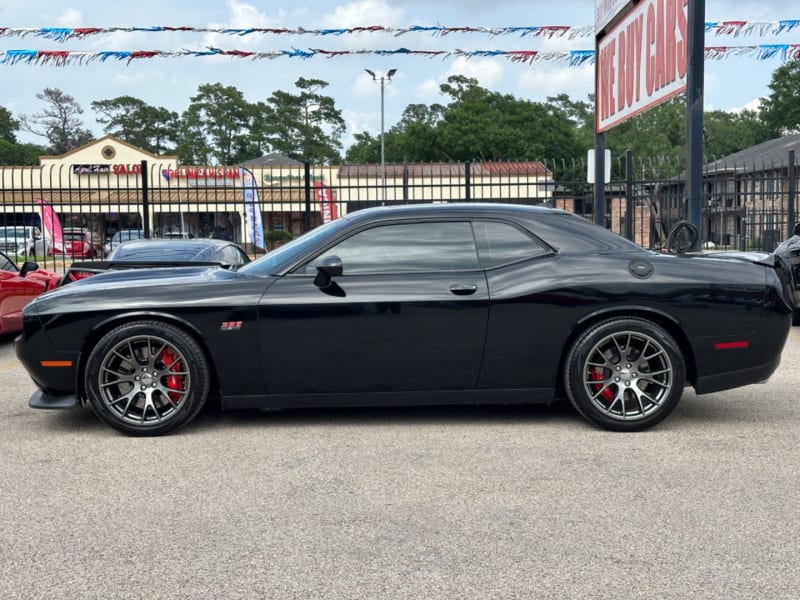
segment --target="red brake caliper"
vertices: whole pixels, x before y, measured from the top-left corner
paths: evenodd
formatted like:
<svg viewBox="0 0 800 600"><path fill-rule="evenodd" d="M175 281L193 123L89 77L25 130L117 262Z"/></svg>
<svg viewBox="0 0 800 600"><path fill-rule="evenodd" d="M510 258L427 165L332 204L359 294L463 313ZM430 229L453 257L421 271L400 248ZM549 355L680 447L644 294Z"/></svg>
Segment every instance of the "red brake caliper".
<svg viewBox="0 0 800 600"><path fill-rule="evenodd" d="M184 390L182 376L178 375L168 375L166 378L166 384L169 389L178 391L168 393L173 402L179 402L182 396L181 392ZM169 349L165 349L162 353L162 359L164 366L168 371L175 372L181 371L181 364L174 352Z"/></svg>
<svg viewBox="0 0 800 600"><path fill-rule="evenodd" d="M601 369L596 367L589 372L589 376L592 381L603 381L604 377ZM614 392L608 387L602 391L600 395L605 401L610 402L614 399ZM602 385L598 383L599 384L593 384L594 389L598 391L602 389Z"/></svg>

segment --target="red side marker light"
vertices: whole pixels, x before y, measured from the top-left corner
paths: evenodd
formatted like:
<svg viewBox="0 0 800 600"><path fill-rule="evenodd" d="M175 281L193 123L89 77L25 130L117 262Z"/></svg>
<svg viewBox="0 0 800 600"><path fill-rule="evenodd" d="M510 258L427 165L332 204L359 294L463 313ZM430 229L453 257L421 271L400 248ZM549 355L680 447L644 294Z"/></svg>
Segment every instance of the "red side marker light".
<svg viewBox="0 0 800 600"><path fill-rule="evenodd" d="M748 341L737 341L733 342L715 343L715 349L719 350L738 349L748 348Z"/></svg>

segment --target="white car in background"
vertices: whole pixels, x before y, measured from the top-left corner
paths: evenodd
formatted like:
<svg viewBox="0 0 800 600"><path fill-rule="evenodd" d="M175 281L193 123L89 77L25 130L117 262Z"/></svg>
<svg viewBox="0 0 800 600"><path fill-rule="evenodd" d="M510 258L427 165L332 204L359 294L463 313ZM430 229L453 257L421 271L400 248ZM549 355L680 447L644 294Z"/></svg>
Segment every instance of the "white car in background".
<svg viewBox="0 0 800 600"><path fill-rule="evenodd" d="M18 257L41 256L46 255L47 245L38 227L32 226L4 226L0 228L0 251L4 252L9 255Z"/></svg>

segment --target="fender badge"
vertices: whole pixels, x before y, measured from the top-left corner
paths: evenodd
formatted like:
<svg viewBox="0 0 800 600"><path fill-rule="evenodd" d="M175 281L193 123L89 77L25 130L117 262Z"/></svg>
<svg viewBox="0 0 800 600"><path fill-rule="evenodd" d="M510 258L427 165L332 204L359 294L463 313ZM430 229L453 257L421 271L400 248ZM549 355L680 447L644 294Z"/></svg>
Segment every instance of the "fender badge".
<svg viewBox="0 0 800 600"><path fill-rule="evenodd" d="M220 329L222 331L233 331L240 330L242 326L243 321L233 321L229 322L222 322Z"/></svg>

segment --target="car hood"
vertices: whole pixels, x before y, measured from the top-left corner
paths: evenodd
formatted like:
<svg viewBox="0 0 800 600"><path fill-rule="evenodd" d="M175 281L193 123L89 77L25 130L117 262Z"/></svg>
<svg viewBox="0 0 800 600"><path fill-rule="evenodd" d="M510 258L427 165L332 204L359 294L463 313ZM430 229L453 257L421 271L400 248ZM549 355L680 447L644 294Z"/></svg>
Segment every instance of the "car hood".
<svg viewBox="0 0 800 600"><path fill-rule="evenodd" d="M108 310L143 310L181 307L194 307L226 301L233 303L247 296L250 302L267 288L272 279L248 276L220 268L196 267L114 271L98 274L89 278L71 283L39 296L26 307L25 312L29 314L83 313ZM236 286L236 292L231 288L238 283L250 282L243 286Z"/></svg>
<svg viewBox="0 0 800 600"><path fill-rule="evenodd" d="M69 287L77 287L92 286L93 288L124 285L164 285L164 279L168 280L175 285L185 284L194 281L201 280L205 281L214 276L214 271L219 270L217 267L201 266L111 270L100 273L88 278L71 283Z"/></svg>

